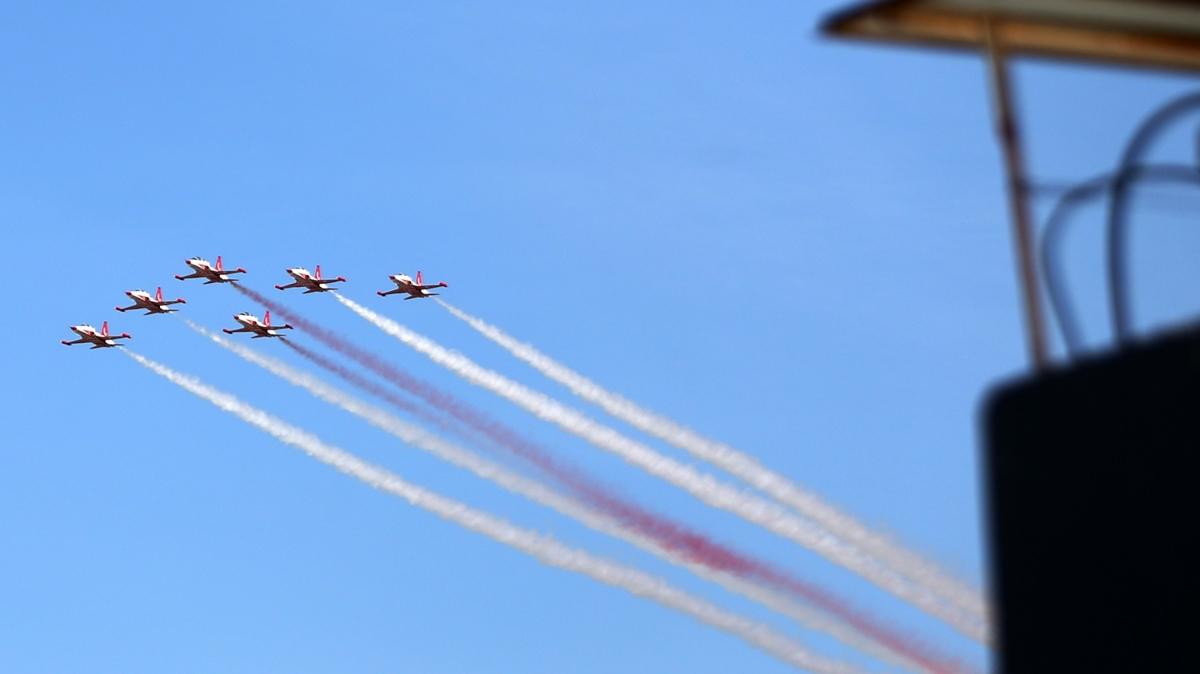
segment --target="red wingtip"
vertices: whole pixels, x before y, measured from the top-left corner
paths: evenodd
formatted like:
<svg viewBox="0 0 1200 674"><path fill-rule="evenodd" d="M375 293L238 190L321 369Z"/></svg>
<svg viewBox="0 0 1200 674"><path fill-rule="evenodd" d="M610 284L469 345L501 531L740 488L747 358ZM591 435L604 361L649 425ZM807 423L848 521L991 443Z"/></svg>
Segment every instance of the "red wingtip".
<svg viewBox="0 0 1200 674"><path fill-rule="evenodd" d="M445 282L443 281L438 284L442 287L448 287L448 284Z"/></svg>

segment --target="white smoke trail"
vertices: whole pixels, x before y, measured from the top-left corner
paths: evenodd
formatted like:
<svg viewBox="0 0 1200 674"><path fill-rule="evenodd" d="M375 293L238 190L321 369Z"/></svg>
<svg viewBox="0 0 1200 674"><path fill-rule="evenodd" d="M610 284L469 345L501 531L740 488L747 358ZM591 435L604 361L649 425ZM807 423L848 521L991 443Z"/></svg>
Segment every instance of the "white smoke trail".
<svg viewBox="0 0 1200 674"><path fill-rule="evenodd" d="M694 574L789 617L812 630L823 632L851 646L896 666L923 672L935 671L903 654L892 650L851 626L818 610L794 602L763 586L685 559L651 539L619 524L615 519L587 507L538 482L512 472L415 425L411 424L332 385L315 376L212 332L188 319L183 319L191 329L245 360L324 401L334 405L408 444L415 446L491 482L573 519L592 529L634 545L669 562L686 568Z"/></svg>
<svg viewBox="0 0 1200 674"><path fill-rule="evenodd" d="M316 459L379 490L395 495L442 518L526 553L548 565L579 573L601 582L685 613L713 627L728 632L794 666L821 674L857 674L858 670L849 665L815 655L799 644L764 625L726 611L670 585L661 579L640 571L567 546L548 536L515 526L507 521L407 482L397 475L367 462L232 396L129 350L121 350L129 357L173 383Z"/></svg>
<svg viewBox="0 0 1200 674"><path fill-rule="evenodd" d="M499 345L549 378L565 386L576 395L600 407L610 414L649 434L665 441L736 476L812 520L890 566L903 576L929 588L940 597L972 613L980 620L986 619L987 607L981 592L939 568L935 563L871 530L852 516L843 512L784 476L769 469L754 458L726 444L703 436L691 429L646 409L592 381L546 355L531 345L520 341L498 328L436 297L438 304L481 334Z"/></svg>
<svg viewBox="0 0 1200 674"><path fill-rule="evenodd" d="M662 454L601 424L545 395L480 366L461 354L442 347L431 340L334 292L337 300L376 327L473 384L483 387L600 448L614 453L632 464L685 490L711 506L726 510L817 552L828 560L860 575L885 590L942 620L968 637L988 644L989 637L985 623L943 602L926 588L916 586L853 546L837 538L824 529L770 501L731 486Z"/></svg>

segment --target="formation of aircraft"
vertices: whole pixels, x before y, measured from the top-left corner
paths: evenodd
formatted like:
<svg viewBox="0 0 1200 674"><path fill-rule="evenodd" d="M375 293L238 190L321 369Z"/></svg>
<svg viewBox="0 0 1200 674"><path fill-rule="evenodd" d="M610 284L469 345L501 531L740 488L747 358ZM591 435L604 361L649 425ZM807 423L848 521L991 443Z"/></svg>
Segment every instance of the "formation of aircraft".
<svg viewBox="0 0 1200 674"><path fill-rule="evenodd" d="M316 265L315 273L310 273L307 269L298 267L285 270L295 281L285 285L275 285L276 289L283 290L294 288L306 288L304 294L319 292L325 292L333 290L325 285L347 281L344 277L339 276L335 278L322 278L320 265Z"/></svg>
<svg viewBox="0 0 1200 674"><path fill-rule="evenodd" d="M270 320L270 312L266 311L261 321L255 316L248 312L237 313L233 318L242 325L235 329L223 329L224 333L231 334L245 332L254 333L251 339L277 337L284 337L278 331L294 328L289 324L278 326L272 326Z"/></svg>
<svg viewBox="0 0 1200 674"><path fill-rule="evenodd" d="M132 338L127 332L119 335L110 335L107 321L104 321L99 332L92 325L84 324L70 326L69 329L79 335L79 339L69 341L61 340L62 344L70 346L79 344L90 343L92 349L117 347L121 345L115 340Z"/></svg>
<svg viewBox="0 0 1200 674"><path fill-rule="evenodd" d="M233 274L246 273L245 269L240 267L233 270L225 270L222 263L222 259L219 255L214 266L209 261L199 257L188 258L185 263L195 271L191 274L182 276L174 275L177 280L185 280L197 278L205 278L205 284L234 282L237 280L229 277Z"/></svg>
<svg viewBox="0 0 1200 674"><path fill-rule="evenodd" d="M224 268L221 256L217 256L215 264L197 256L184 261L194 271L186 275L174 275L177 280L204 279L204 284L238 282L232 275L248 273L241 267L229 270ZM116 310L122 313L133 310L145 310L144 315L174 313L178 309L171 309L171 305L186 304L186 299L163 300L162 287L158 287L153 295L142 289L125 291L126 295L133 301L133 305L125 307L117 306ZM274 286L280 290L304 288L304 294L333 291L331 284L345 282L345 277L323 278L319 264L313 273L302 267L289 268L285 271L294 279L292 283ZM401 274L388 275L388 279L396 285L394 289L376 292L381 297L397 294L406 294L405 300L424 298L438 295L433 289L449 287L444 281L433 284L424 284L422 274L419 270L414 278ZM68 328L80 337L74 340L60 340L63 345L92 344L92 349L118 347L118 340L131 339L130 333L110 334L107 320L99 330L88 324L73 325ZM252 338L284 337L280 331L294 329L290 324L271 326L269 310L261 321L249 312L238 313L233 317L241 326L235 329L224 329L225 334L253 333Z"/></svg>
<svg viewBox="0 0 1200 674"><path fill-rule="evenodd" d="M447 283L443 281L433 284L423 284L422 272L418 271L415 279L403 274L393 274L388 277L397 287L387 291L377 291L377 295L384 297L395 294L407 294L406 300L423 298L437 295L440 293L428 292L433 289L447 287Z"/></svg>
<svg viewBox="0 0 1200 674"><path fill-rule="evenodd" d="M163 300L162 290L160 286L152 297L146 290L134 290L126 291L126 295L134 301L134 305L127 307L114 307L117 311L122 312L139 309L147 310L145 315L171 313L178 310L167 308L171 305L186 303L186 299L180 298L173 300Z"/></svg>

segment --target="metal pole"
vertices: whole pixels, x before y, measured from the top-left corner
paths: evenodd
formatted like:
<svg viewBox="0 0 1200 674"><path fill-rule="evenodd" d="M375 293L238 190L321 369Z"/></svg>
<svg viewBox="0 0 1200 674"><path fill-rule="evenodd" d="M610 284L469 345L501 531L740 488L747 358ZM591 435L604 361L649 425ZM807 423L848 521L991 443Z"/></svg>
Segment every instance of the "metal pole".
<svg viewBox="0 0 1200 674"><path fill-rule="evenodd" d="M1015 115L1012 109L1007 63L1003 48L996 39L991 19L985 22L988 65L997 132L1004 159L1020 288L1025 316L1026 339L1029 356L1035 369L1044 369L1047 364L1044 323L1033 251L1033 235L1027 200L1027 184L1024 177L1023 158Z"/></svg>

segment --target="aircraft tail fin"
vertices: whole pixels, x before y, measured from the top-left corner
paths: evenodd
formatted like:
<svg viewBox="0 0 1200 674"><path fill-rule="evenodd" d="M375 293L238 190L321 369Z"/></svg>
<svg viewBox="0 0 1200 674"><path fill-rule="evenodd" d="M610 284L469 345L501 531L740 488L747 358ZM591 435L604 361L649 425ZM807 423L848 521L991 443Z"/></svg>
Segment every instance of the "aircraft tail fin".
<svg viewBox="0 0 1200 674"><path fill-rule="evenodd" d="M101 336L105 337L109 336L109 332L108 321L103 321L101 329Z"/></svg>
<svg viewBox="0 0 1200 674"><path fill-rule="evenodd" d="M270 312L269 310L265 312L264 317L264 326L270 327Z"/></svg>
<svg viewBox="0 0 1200 674"><path fill-rule="evenodd" d="M419 269L416 274L415 281L415 285L423 285L423 277L422 273Z"/></svg>
<svg viewBox="0 0 1200 674"><path fill-rule="evenodd" d="M317 279L321 279L321 268L319 264L315 266L315 278Z"/></svg>
<svg viewBox="0 0 1200 674"><path fill-rule="evenodd" d="M222 256L218 255L216 259L216 263L215 268L218 272L223 270Z"/></svg>
<svg viewBox="0 0 1200 674"><path fill-rule="evenodd" d="M158 287L156 291L155 298L156 302L162 302L163 300L162 291L162 287Z"/></svg>

